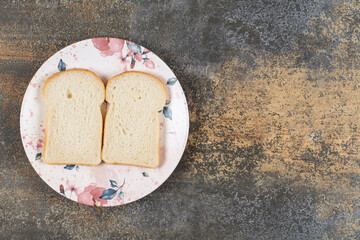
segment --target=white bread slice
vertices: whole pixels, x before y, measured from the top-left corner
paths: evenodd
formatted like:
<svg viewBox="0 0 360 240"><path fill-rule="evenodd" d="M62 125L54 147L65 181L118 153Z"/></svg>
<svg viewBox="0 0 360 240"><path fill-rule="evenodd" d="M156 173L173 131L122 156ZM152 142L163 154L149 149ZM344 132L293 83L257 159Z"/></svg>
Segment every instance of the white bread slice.
<svg viewBox="0 0 360 240"><path fill-rule="evenodd" d="M43 155L46 163L51 164L69 164L92 165L98 165L101 161L102 134L103 126L103 121L100 106L104 101L105 95L105 88L101 79L95 74L88 70L76 69L56 73L46 80L43 90L43 96L48 108L47 114Z"/></svg>
<svg viewBox="0 0 360 240"><path fill-rule="evenodd" d="M166 98L166 93L164 85L158 78L146 73L132 71L120 74L110 79L106 87L106 100L109 104L108 112L105 119L104 136L102 158L105 163L116 164L122 164L154 168L159 165L159 137L160 133L159 126L158 111L162 109L165 104Z"/></svg>

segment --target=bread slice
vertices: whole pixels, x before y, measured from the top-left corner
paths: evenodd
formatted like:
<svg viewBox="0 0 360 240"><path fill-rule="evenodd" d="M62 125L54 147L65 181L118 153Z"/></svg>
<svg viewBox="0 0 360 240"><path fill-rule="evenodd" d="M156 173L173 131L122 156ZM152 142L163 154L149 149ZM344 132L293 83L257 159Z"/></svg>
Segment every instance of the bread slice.
<svg viewBox="0 0 360 240"><path fill-rule="evenodd" d="M48 108L45 133L45 140L43 154L46 163L51 164L69 164L92 165L98 165L101 161L102 136L103 122L100 106L104 101L105 95L105 88L101 79L95 74L89 70L75 69L57 73L46 80L43 90L43 96Z"/></svg>
<svg viewBox="0 0 360 240"><path fill-rule="evenodd" d="M102 153L102 158L105 163L116 164L122 164L154 168L159 165L159 137L160 133L159 126L158 111L162 109L165 104L166 98L166 93L164 85L158 78L146 73L132 71L120 74L110 79L106 88L106 100L109 104L108 111L105 120L103 148Z"/></svg>

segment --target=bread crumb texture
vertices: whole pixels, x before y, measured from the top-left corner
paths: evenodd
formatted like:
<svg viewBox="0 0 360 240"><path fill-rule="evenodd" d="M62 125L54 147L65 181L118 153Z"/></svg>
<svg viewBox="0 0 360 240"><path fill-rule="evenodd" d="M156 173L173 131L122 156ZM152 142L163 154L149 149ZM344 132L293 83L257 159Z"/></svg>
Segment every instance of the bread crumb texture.
<svg viewBox="0 0 360 240"><path fill-rule="evenodd" d="M44 89L45 100L48 107L44 155L45 161L50 164L73 164L96 165L101 162L102 128L103 123L100 109L100 105L104 100L105 93L102 81L93 73L89 71L79 70L71 70L58 73L48 79L45 84Z"/></svg>
<svg viewBox="0 0 360 240"><path fill-rule="evenodd" d="M103 159L106 163L126 164L153 168L158 166L159 162L159 126L158 111L162 109L165 103L166 98L164 85L160 80L150 75L139 72L128 72L114 77L109 82L106 89L106 99L109 104L109 108L106 116L104 134Z"/></svg>

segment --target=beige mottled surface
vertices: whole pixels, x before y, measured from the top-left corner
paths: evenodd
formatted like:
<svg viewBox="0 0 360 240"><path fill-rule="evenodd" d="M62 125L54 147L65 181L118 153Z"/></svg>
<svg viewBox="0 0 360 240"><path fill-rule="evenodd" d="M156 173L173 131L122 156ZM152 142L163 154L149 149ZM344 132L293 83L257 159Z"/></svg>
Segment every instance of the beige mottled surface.
<svg viewBox="0 0 360 240"><path fill-rule="evenodd" d="M358 1L179 1L114 3L108 0L103 3L62 1L2 1L0 11L0 183L0 239L119 239L130 238L159 239L163 238L186 239L357 239L360 235L360 154L359 129L360 45L360 5ZM181 162L168 181L148 197L126 206L110 208L93 208L75 203L52 191L37 175L29 163L22 147L19 131L19 114L23 95L32 76L45 60L61 48L76 41L97 36L117 37L131 40L149 48L158 55L172 68L182 85L188 100L191 126L188 144Z"/></svg>

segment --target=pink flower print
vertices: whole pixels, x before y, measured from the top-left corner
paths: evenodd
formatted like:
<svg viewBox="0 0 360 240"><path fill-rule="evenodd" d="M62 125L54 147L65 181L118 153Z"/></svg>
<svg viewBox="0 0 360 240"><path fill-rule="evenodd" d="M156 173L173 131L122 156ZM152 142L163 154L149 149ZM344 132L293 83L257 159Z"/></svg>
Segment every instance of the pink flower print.
<svg viewBox="0 0 360 240"><path fill-rule="evenodd" d="M129 57L133 56L134 52L134 50L130 49L129 50L127 54L127 56L131 56Z"/></svg>
<svg viewBox="0 0 360 240"><path fill-rule="evenodd" d="M95 48L97 48L100 52L101 56L105 57L110 56L111 56L115 53L120 53L120 58L122 58L122 53L121 55L124 45L125 41L121 39L111 38L95 38L91 40L93 43Z"/></svg>
<svg viewBox="0 0 360 240"><path fill-rule="evenodd" d="M80 191L79 190L76 186L75 183L71 182L68 180L66 183L65 192L70 191L71 191L70 194L71 196L72 192L76 192L74 193L78 196Z"/></svg>
<svg viewBox="0 0 360 240"><path fill-rule="evenodd" d="M107 200L101 199L100 198L104 190L107 190L103 187L98 187L94 188L94 189L90 191L90 193L93 197L94 200L97 200L103 203L103 204L106 203Z"/></svg>
<svg viewBox="0 0 360 240"><path fill-rule="evenodd" d="M94 205L94 200L93 202L92 196L89 192L85 192L85 191L81 193L80 193L78 197L78 200L76 200L80 203L92 206Z"/></svg>
<svg viewBox="0 0 360 240"><path fill-rule="evenodd" d="M114 52L122 52L124 45L124 40L120 39L113 38L109 38L109 46L111 51Z"/></svg>
<svg viewBox="0 0 360 240"><path fill-rule="evenodd" d="M145 67L149 68L150 69L154 69L155 67L155 65L153 61L151 60L146 60L145 63Z"/></svg>
<svg viewBox="0 0 360 240"><path fill-rule="evenodd" d="M97 187L97 185L93 183L92 183L84 189L84 191L78 195L78 202L81 203L93 206L95 205L100 206L106 204L107 200L101 199L100 198L100 197L105 189L106 188L101 187Z"/></svg>
<svg viewBox="0 0 360 240"><path fill-rule="evenodd" d="M43 143L45 142L41 139L39 139L37 143L36 147L38 150L43 147Z"/></svg>
<svg viewBox="0 0 360 240"><path fill-rule="evenodd" d="M93 43L95 48L101 51L106 51L110 49L108 40L105 38L93 38L92 41Z"/></svg>
<svg viewBox="0 0 360 240"><path fill-rule="evenodd" d="M147 49L141 49L143 48L139 45L135 43L127 41L126 44L128 50L126 56L121 60L127 60L129 57L130 63L130 69L133 69L135 66L136 62L144 64L145 66L146 67L150 69L155 69L155 63L149 58L147 54L148 54L151 52Z"/></svg>
<svg viewBox="0 0 360 240"><path fill-rule="evenodd" d="M127 71L127 67L129 63L129 61L127 60L121 60L119 64L119 70L123 71Z"/></svg>
<svg viewBox="0 0 360 240"><path fill-rule="evenodd" d="M142 60L142 55L141 54L137 54L136 53L135 58L138 62L141 62Z"/></svg>
<svg viewBox="0 0 360 240"><path fill-rule="evenodd" d="M133 69L135 65L135 61L134 56L131 61L130 68Z"/></svg>

